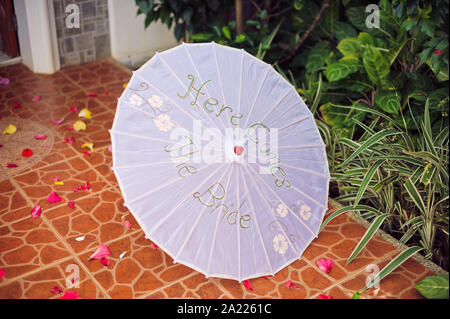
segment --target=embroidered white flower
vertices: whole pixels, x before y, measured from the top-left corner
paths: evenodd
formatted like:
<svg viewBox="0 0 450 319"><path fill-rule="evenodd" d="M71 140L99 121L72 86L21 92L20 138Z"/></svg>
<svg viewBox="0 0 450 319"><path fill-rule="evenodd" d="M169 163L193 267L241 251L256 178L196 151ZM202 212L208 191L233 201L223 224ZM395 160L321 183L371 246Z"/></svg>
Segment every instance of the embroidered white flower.
<svg viewBox="0 0 450 319"><path fill-rule="evenodd" d="M273 246L274 250L280 254L284 254L287 251L288 247L288 243L284 235L280 234L277 234L273 239Z"/></svg>
<svg viewBox="0 0 450 319"><path fill-rule="evenodd" d="M134 94L130 97L129 102L130 104L136 106L140 106L142 104L143 100L141 97L135 94Z"/></svg>
<svg viewBox="0 0 450 319"><path fill-rule="evenodd" d="M152 107L157 108L161 107L163 103L163 101L160 96L153 94L147 101Z"/></svg>
<svg viewBox="0 0 450 319"><path fill-rule="evenodd" d="M304 219L302 220L308 221L311 216L311 207L305 204L300 207L300 216Z"/></svg>
<svg viewBox="0 0 450 319"><path fill-rule="evenodd" d="M170 115L169 117L167 114L162 114L158 116L154 121L157 127L162 131L166 132L172 129L172 128L175 124L171 121Z"/></svg>
<svg viewBox="0 0 450 319"><path fill-rule="evenodd" d="M288 209L287 205L286 205L282 203L283 204L278 205L277 210L277 214L281 217L285 217L288 213Z"/></svg>

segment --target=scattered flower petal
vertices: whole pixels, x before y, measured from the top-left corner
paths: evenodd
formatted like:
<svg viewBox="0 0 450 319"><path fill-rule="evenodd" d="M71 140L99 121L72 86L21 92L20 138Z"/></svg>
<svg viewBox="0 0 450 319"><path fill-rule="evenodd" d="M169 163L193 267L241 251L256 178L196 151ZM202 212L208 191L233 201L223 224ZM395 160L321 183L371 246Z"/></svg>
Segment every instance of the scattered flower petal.
<svg viewBox="0 0 450 319"><path fill-rule="evenodd" d="M322 258L318 260L317 259L316 263L320 270L321 270L326 273L328 273L332 270L333 266L333 261L330 259L324 259Z"/></svg>
<svg viewBox="0 0 450 319"><path fill-rule="evenodd" d="M51 118L53 123L56 125L59 125L66 119L63 117L59 120L54 119L53 115Z"/></svg>
<svg viewBox="0 0 450 319"><path fill-rule="evenodd" d="M90 119L91 117L92 112L89 109L85 108L81 110L78 115L80 117L82 117Z"/></svg>
<svg viewBox="0 0 450 319"><path fill-rule="evenodd" d="M90 93L86 95L89 97L97 97L97 94L95 93Z"/></svg>
<svg viewBox="0 0 450 319"><path fill-rule="evenodd" d="M291 280L288 280L285 284L286 287L288 288L292 288L299 289Z"/></svg>
<svg viewBox="0 0 450 319"><path fill-rule="evenodd" d="M3 134L7 134L11 135L15 133L17 130L16 126L15 126L11 124L11 125L8 126L3 132Z"/></svg>
<svg viewBox="0 0 450 319"><path fill-rule="evenodd" d="M262 277L268 280L272 279L268 276L264 276Z"/></svg>
<svg viewBox="0 0 450 319"><path fill-rule="evenodd" d="M31 214L32 218L36 218L40 217L42 212L42 207L41 209L40 205L36 204L31 211Z"/></svg>
<svg viewBox="0 0 450 319"><path fill-rule="evenodd" d="M4 278L5 272L4 270L0 268L0 280L3 276Z"/></svg>
<svg viewBox="0 0 450 319"><path fill-rule="evenodd" d="M64 143L66 143L75 142L75 138L73 137L68 137L70 138L66 138L64 139Z"/></svg>
<svg viewBox="0 0 450 319"><path fill-rule="evenodd" d="M54 181L60 181L59 177L55 176L51 179Z"/></svg>
<svg viewBox="0 0 450 319"><path fill-rule="evenodd" d="M323 295L324 294L320 294L318 295L319 299L333 299L331 296Z"/></svg>
<svg viewBox="0 0 450 319"><path fill-rule="evenodd" d="M105 257L109 256L111 254L109 249L105 244L101 244L95 252L90 256L88 260L90 260L95 259L100 260Z"/></svg>
<svg viewBox="0 0 450 319"><path fill-rule="evenodd" d="M11 82L10 81L8 78L0 77L0 85L7 85Z"/></svg>
<svg viewBox="0 0 450 319"><path fill-rule="evenodd" d="M128 85L128 83L124 83L123 86L124 90Z"/></svg>
<svg viewBox="0 0 450 319"><path fill-rule="evenodd" d="M253 288L249 280L244 280L244 287L248 290L252 291L253 289Z"/></svg>
<svg viewBox="0 0 450 319"><path fill-rule="evenodd" d="M18 103L14 105L14 108L17 109L21 109L22 107L22 105Z"/></svg>
<svg viewBox="0 0 450 319"><path fill-rule="evenodd" d="M56 203L62 200L62 198L57 195L53 190L48 197L47 199L49 203Z"/></svg>
<svg viewBox="0 0 450 319"><path fill-rule="evenodd" d="M7 166L9 168L13 168L18 167L18 165L13 163L9 163L8 161Z"/></svg>
<svg viewBox="0 0 450 319"><path fill-rule="evenodd" d="M72 113L77 112L77 107L71 107L70 110L70 112L74 112Z"/></svg>
<svg viewBox="0 0 450 319"><path fill-rule="evenodd" d="M70 201L69 200L68 205L71 209L74 209L75 207L75 202L74 201Z"/></svg>
<svg viewBox="0 0 450 319"><path fill-rule="evenodd" d="M124 221L124 225L129 229L131 229L132 226L130 222L128 221Z"/></svg>
<svg viewBox="0 0 450 319"><path fill-rule="evenodd" d="M67 130L72 131L74 129L72 125L71 125L67 127Z"/></svg>
<svg viewBox="0 0 450 319"><path fill-rule="evenodd" d="M40 135L33 135L34 139L39 140L43 140L47 138L47 135L43 134L38 134Z"/></svg>
<svg viewBox="0 0 450 319"><path fill-rule="evenodd" d="M119 259L121 259L126 255L127 251L123 252L122 252L119 257Z"/></svg>
<svg viewBox="0 0 450 319"><path fill-rule="evenodd" d="M83 154L87 156L90 156L91 155L90 152L86 151L82 151Z"/></svg>
<svg viewBox="0 0 450 319"><path fill-rule="evenodd" d="M55 180L54 185L64 185L64 182L60 181L56 181Z"/></svg>
<svg viewBox="0 0 450 319"><path fill-rule="evenodd" d="M110 265L110 261L105 257L104 257L100 259L101 264L102 264L107 267Z"/></svg>
<svg viewBox="0 0 450 319"><path fill-rule="evenodd" d="M29 157L33 155L33 151L31 149L25 148L27 149L22 150L22 156L25 157Z"/></svg>
<svg viewBox="0 0 450 319"><path fill-rule="evenodd" d="M75 292L71 291L66 291L63 296L62 296L58 299L79 299L79 295Z"/></svg>
<svg viewBox="0 0 450 319"><path fill-rule="evenodd" d="M93 146L94 144L90 142L87 142L83 144L82 143L81 148L89 148L92 153L93 149Z"/></svg>
<svg viewBox="0 0 450 319"><path fill-rule="evenodd" d="M73 128L77 131L81 131L82 130L84 131L86 128L86 124L82 121L77 121L73 124Z"/></svg>
<svg viewBox="0 0 450 319"><path fill-rule="evenodd" d="M82 236L76 237L75 240L79 242L83 241L84 240L86 236L84 235Z"/></svg>
<svg viewBox="0 0 450 319"><path fill-rule="evenodd" d="M37 102L41 100L41 96L35 96L32 100L32 102Z"/></svg>
<svg viewBox="0 0 450 319"><path fill-rule="evenodd" d="M51 292L55 294L60 294L64 291L57 286L55 286L51 288Z"/></svg>
<svg viewBox="0 0 450 319"><path fill-rule="evenodd" d="M152 247L156 250L158 249L158 246L154 243L152 243Z"/></svg>

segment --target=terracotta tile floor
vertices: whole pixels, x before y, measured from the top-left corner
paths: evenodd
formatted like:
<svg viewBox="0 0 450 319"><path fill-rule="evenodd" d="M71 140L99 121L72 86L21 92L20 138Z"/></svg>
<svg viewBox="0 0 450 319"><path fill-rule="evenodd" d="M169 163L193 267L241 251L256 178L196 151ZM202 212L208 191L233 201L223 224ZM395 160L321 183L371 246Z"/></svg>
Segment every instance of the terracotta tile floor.
<svg viewBox="0 0 450 319"><path fill-rule="evenodd" d="M366 266L372 264L382 266L400 251L379 237L374 238L357 258L346 267L345 261L366 229L349 217L342 216L331 222L305 252L303 257L269 279L262 278L250 280L254 291L249 291L236 281L212 278L207 279L201 274L181 264L174 264L172 258L159 249L155 251L125 207L111 167L110 141L108 130L112 125L116 101L132 73L111 60L107 59L88 64L66 68L53 75L36 75L20 64L0 68L0 75L10 79L10 85L0 87L0 119L33 120L52 130L54 137L54 143L49 153L29 168L0 182L0 268L6 272L0 283L0 298L59 298L50 289L55 286L66 287L74 264L79 268L79 288L69 288L83 298L318 298L319 294L330 295L334 298L349 298L364 286L367 275ZM421 298L413 285L432 272L414 260L410 260L379 283L381 289L370 289L362 296L366 298ZM77 114L68 112L74 105L80 110L85 107L92 111L92 119L88 120L86 132L69 131L67 127L77 119ZM110 264L107 268L98 261L88 261L89 257L102 242L111 249ZM325 275L314 263L320 258L332 258L336 264L331 272ZM43 207L42 217L36 219L30 218L30 210L36 203ZM81 152L81 144L93 141L95 149L89 157ZM53 189L64 199L59 203L49 204L46 199ZM91 190L74 192L73 189L88 181L92 184ZM52 115L55 119L66 118L62 125L54 125L51 120ZM64 185L54 185L52 179L55 175L64 181ZM291 281L299 288L287 288L284 283ZM75 200L75 210L67 206L68 200ZM128 220L133 225L131 229L124 227L123 220ZM67 137L75 137L75 143L63 143ZM38 102L30 102L37 95L43 98ZM76 241L81 236L85 236L84 240ZM94 92L97 97L87 97ZM23 107L14 108L18 103Z"/></svg>

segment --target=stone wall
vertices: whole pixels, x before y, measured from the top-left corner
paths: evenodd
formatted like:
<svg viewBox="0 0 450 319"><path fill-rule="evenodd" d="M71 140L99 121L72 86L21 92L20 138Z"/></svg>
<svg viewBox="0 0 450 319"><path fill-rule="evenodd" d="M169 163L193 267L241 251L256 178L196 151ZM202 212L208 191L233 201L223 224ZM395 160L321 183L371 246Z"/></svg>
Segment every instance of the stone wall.
<svg viewBox="0 0 450 319"><path fill-rule="evenodd" d="M109 56L111 55L107 0L53 0L57 36L61 67L85 63ZM70 13L65 13L66 7L70 4L75 4L78 6L80 15L80 24L79 28L68 28L66 25L66 19Z"/></svg>

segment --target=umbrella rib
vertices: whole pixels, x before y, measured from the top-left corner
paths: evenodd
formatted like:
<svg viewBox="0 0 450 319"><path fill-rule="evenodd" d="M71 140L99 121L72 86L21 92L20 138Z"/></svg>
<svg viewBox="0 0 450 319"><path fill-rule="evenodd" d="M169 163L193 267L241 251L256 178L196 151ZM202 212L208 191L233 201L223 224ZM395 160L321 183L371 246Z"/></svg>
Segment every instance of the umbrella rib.
<svg viewBox="0 0 450 319"><path fill-rule="evenodd" d="M155 162L142 164L134 165L116 166L111 167L111 169L115 170L116 169L122 169L135 168L151 166L155 165L164 164L171 164L174 162L170 161L168 162Z"/></svg>
<svg viewBox="0 0 450 319"><path fill-rule="evenodd" d="M257 230L264 252L266 259L271 271L271 274L275 274L274 273L273 267L270 261L270 259L268 255L267 250L262 237L261 231L260 231L256 215L254 207L253 202L249 194L250 194L245 178L243 181L248 195L250 204L252 209L251 209L253 217L255 218L255 223ZM252 177L249 174L250 178ZM240 165L239 168L240 169L241 169Z"/></svg>
<svg viewBox="0 0 450 319"><path fill-rule="evenodd" d="M312 201L321 207L325 209L327 209L328 208L321 203L316 200L312 197L300 190L296 187L292 185L291 187L300 194L304 196Z"/></svg>
<svg viewBox="0 0 450 319"><path fill-rule="evenodd" d="M262 122L272 113L291 92L291 90L288 90L285 95L282 96L278 101L269 111L263 118L260 122Z"/></svg>
<svg viewBox="0 0 450 319"><path fill-rule="evenodd" d="M183 45L183 46L191 63L193 66L199 78L201 83L205 83L204 82L197 67L194 62L190 53L185 44L184 42ZM223 117L219 117L222 125L223 129L225 129L225 125L223 121ZM209 91L207 86L205 86L205 88L209 98L211 97L211 95ZM208 114L210 114L209 112Z"/></svg>
<svg viewBox="0 0 450 319"><path fill-rule="evenodd" d="M187 88L181 80L174 71L168 64L160 54L158 56L166 67L184 88L187 89ZM137 75L143 80L154 88L155 88L155 86L146 81L143 77L138 74ZM166 95L168 94L163 93L166 97L168 97L171 101L182 109L178 104L174 102L171 98ZM206 117L212 125L215 126L214 124L209 117ZM158 90L161 94L162 92L163 91ZM193 92L192 94L191 92L191 98L192 96ZM194 119L196 119L192 117L193 116L190 116Z"/></svg>
<svg viewBox="0 0 450 319"><path fill-rule="evenodd" d="M126 202L126 205L130 205L132 203L136 202L136 201L146 197L151 194L175 183L183 179L185 177L181 177L173 180L154 189L150 190L150 191L143 194L128 202ZM213 163L197 170L197 173L214 165L216 163Z"/></svg>
<svg viewBox="0 0 450 319"><path fill-rule="evenodd" d="M198 215L191 230L182 244L176 254L173 259L174 259L175 262L178 259L179 255L184 248L187 243L191 237L194 232L200 221L200 219L208 207L209 206L204 206L200 213ZM229 168L225 170L219 179L220 180L224 177L227 172L228 172Z"/></svg>
<svg viewBox="0 0 450 319"><path fill-rule="evenodd" d="M216 225L214 234L211 247L210 250L208 260L206 272L206 277L208 277L210 267L210 263L212 255L213 249L214 248L217 235L217 231L219 223L220 218L220 214L218 212L217 216ZM231 173L228 179L227 185L225 189L228 190L231 179L232 174Z"/></svg>
<svg viewBox="0 0 450 319"><path fill-rule="evenodd" d="M120 131L111 129L111 130L108 131L111 133L115 133L120 135L124 135L138 138L150 140L160 142L169 143L173 143L173 141L161 139L151 137L147 136L138 135L130 133Z"/></svg>
<svg viewBox="0 0 450 319"><path fill-rule="evenodd" d="M308 148L319 148L326 147L326 145L324 144L320 145L305 145L289 146L278 146L277 149L288 149L295 148L299 149Z"/></svg>
<svg viewBox="0 0 450 319"><path fill-rule="evenodd" d="M306 115L308 116L305 116L293 122L282 127L278 129L278 133L279 132L288 127L299 123L303 122L303 121L308 119L311 118L311 115Z"/></svg>
<svg viewBox="0 0 450 319"><path fill-rule="evenodd" d="M297 216L291 209L270 187L262 178L257 175L257 174L249 165L249 169L257 176L260 177L259 178L261 181L274 196L278 198L278 200L286 206L291 214L297 218L315 237L317 235L310 229L308 225L304 223L302 219Z"/></svg>
<svg viewBox="0 0 450 319"><path fill-rule="evenodd" d="M240 282L241 274L241 252L240 247L241 249L239 225L241 223L236 220L237 236L237 242L238 250L237 248L238 266L238 279ZM237 212L240 208L240 182L239 184L240 178L240 171L241 166L239 164L236 176L237 186L237 191L236 195L237 197ZM237 220L237 216L240 214L236 214L236 218Z"/></svg>
<svg viewBox="0 0 450 319"><path fill-rule="evenodd" d="M163 95L173 103L177 108L188 116L193 120L195 120L197 119L193 116L182 107L165 93L160 90L136 72L134 74L138 77L145 82L155 90L159 92L159 93ZM208 129L201 123L200 124L204 129Z"/></svg>
<svg viewBox="0 0 450 319"><path fill-rule="evenodd" d="M237 114L241 113L240 112L241 106L242 90L243 74L243 65L244 55L244 51L245 50L241 49L241 58L240 75L240 86L239 91L238 106L238 110Z"/></svg>
<svg viewBox="0 0 450 319"><path fill-rule="evenodd" d="M263 195L260 188L259 187L254 179L250 176L250 178L255 185L255 188L260 195L268 210L274 219L275 222L277 219L273 212L273 211L270 206L266 199ZM298 254L300 254L299 250L297 249L289 239L289 237L285 230L281 226L282 231L284 235L288 241L293 250ZM302 236L303 241L305 242L305 241Z"/></svg>
<svg viewBox="0 0 450 319"><path fill-rule="evenodd" d="M246 120L244 127L244 129L247 125L254 108L256 104L256 102L261 92L263 86L266 80L268 74L270 70L270 66L267 66L267 69L264 76L263 80L262 80L256 95L254 101L248 114Z"/></svg>
<svg viewBox="0 0 450 319"><path fill-rule="evenodd" d="M185 201L189 199L191 195L187 195L182 201L164 216L165 217L157 222L149 232L155 232L168 218L172 216L172 215ZM199 186L198 184L198 188L200 188L207 183L209 179L205 179ZM217 170L212 173L215 173L224 166L222 164Z"/></svg>
<svg viewBox="0 0 450 319"><path fill-rule="evenodd" d="M227 105L227 104L224 92L222 83L222 79L221 75L217 58L216 48L216 44L214 42L212 47L214 55L217 72L219 80L221 90L223 99L225 103L223 104Z"/></svg>
<svg viewBox="0 0 450 319"><path fill-rule="evenodd" d="M301 171L314 175L324 178L329 178L329 176L324 175L320 173L307 169L302 168L293 166L285 163L284 161L282 165L296 170Z"/></svg>

